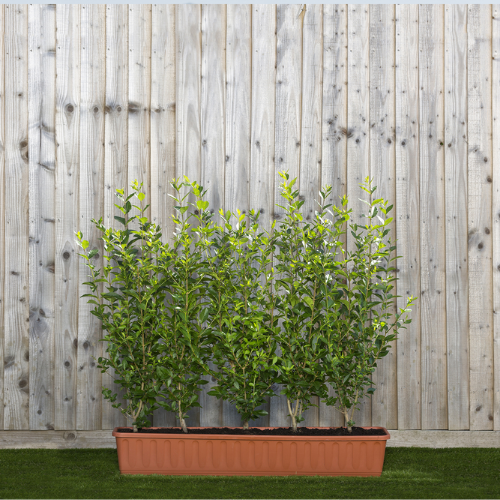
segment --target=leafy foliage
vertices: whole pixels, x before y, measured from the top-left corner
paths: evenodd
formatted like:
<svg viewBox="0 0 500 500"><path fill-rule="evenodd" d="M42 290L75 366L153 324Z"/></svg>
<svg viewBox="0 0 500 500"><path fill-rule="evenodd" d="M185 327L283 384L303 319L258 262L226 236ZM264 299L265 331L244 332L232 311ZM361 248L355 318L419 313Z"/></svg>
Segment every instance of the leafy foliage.
<svg viewBox="0 0 500 500"><path fill-rule="evenodd" d="M126 403L116 402L118 395L108 388L103 388L103 395L133 421L134 429L138 426L149 426L148 416L157 408L156 398L160 392L157 379L158 359L159 354L156 333L159 328L165 294L162 281L155 272L156 267L155 258L161 246L161 234L158 226L150 223L144 215L148 207L142 205L145 196L137 182L132 185L133 193L125 198L124 190L117 190L117 196L121 203L115 205L124 215L114 217L122 225L122 229L105 228L102 219L92 221L103 236L105 264L102 269L97 269L93 262L97 249L88 250L89 244L78 231L77 238L84 252L81 255L90 271L90 281L83 283L90 288L91 293L83 295L96 307L91 311L102 323L107 356L98 358L98 366L102 372L114 372L115 382L123 389Z"/></svg>
<svg viewBox="0 0 500 500"><path fill-rule="evenodd" d="M349 227L355 248L348 252L335 270L335 279L328 295L324 319L318 330L326 340L327 353L322 362L323 373L328 383L335 391L334 396L323 395L326 405L336 405L344 416L347 427L351 429L354 424L353 416L362 397L375 391L370 376L375 370L378 360L387 354L400 329L412 321L407 316L415 297L409 297L405 307L396 312L394 289L396 278L393 263L397 257L393 255L396 248L388 237L390 232L389 225L393 218L389 216L393 206L381 198L367 202L366 224L351 223ZM361 187L372 199L376 189L368 178Z"/></svg>
<svg viewBox="0 0 500 500"><path fill-rule="evenodd" d="M335 258L341 244L342 224L347 217L347 213L335 208L336 223L325 217L325 212L331 207L324 202L332 190L328 187L320 193L321 199L315 218L310 222L304 221L300 210L305 201L300 200L298 190L294 189L296 179L290 180L288 174L282 173L283 182L281 186L284 205L280 206L285 212L284 218L276 231L276 292L279 296L277 303L278 316L281 320L281 326L278 330L278 340L281 350L279 361L280 381L284 387L281 393L285 395L293 429L297 430L297 424L304 420L302 413L312 405L312 397L325 393L325 380L323 368L323 360L328 354L328 337L322 335L321 326L325 321L326 315L335 287L335 274L340 267Z"/></svg>
<svg viewBox="0 0 500 500"><path fill-rule="evenodd" d="M284 219L267 233L259 227L259 212L241 213L220 212L217 219L205 198L206 190L186 177L171 182L175 192L174 234L170 243L162 243L161 229L146 218L145 196L137 182L132 185L133 193L126 198L123 190L117 190L122 229L105 228L102 221L92 220L103 236L106 263L101 270L94 265L97 249L91 249L81 233L76 233L90 274L88 298L105 331L106 355L97 360L102 372L113 372L117 384L123 388L126 403L117 402L117 393L104 387L103 395L133 421L134 428L149 425L148 416L159 406L176 413L185 433L189 409L200 406L198 393L208 374L217 383L208 394L234 403L244 425L266 413L262 408L275 382L282 384L293 429L304 419L303 414L316 396L342 413L349 430L354 424L354 413L364 395L374 393L371 377L379 359L386 356L400 329L412 321L407 317L413 297L397 312L395 306L395 247L389 238L392 206L384 199L373 199L376 190L368 179L361 187L368 195L366 224L351 223L347 197L342 199L340 208L328 202L333 189L327 185L320 193L314 218L305 221L301 213L302 201L287 173L281 173ZM346 231L353 243L347 252L342 242Z"/></svg>
<svg viewBox="0 0 500 500"><path fill-rule="evenodd" d="M210 278L206 292L211 305L209 319L211 330L212 360L218 370L212 370L211 375L218 383L208 394L232 402L241 416L244 428L248 428L248 422L268 413L260 407L266 402L266 397L274 394L271 388L277 372L275 351L277 347L273 334L277 321L274 315L275 301L272 291L272 275L269 271L272 253L272 236L260 230L258 222L259 212L251 211L247 216L239 211L235 214L220 211L221 225L213 225L211 231L205 231L206 255Z"/></svg>
<svg viewBox="0 0 500 500"><path fill-rule="evenodd" d="M173 181L172 185L176 193L174 197L176 213L173 218L175 225L172 247L168 243L163 245L158 260L157 271L165 282L168 297L159 313L160 328L156 331L160 341L158 347L160 357L157 372L158 379L163 385L161 392L163 398L158 404L164 408L177 414L182 428L187 433L186 421L188 409L199 406L199 387L208 382L201 377L207 370L206 328L204 324L209 314L205 296L206 282L206 263L203 256L204 246L197 229L198 224L206 219L206 212L199 218L195 212L201 207L208 207L208 203L202 199L204 194L203 188L185 177L184 180ZM195 197L196 202L192 203L188 201L190 197Z"/></svg>

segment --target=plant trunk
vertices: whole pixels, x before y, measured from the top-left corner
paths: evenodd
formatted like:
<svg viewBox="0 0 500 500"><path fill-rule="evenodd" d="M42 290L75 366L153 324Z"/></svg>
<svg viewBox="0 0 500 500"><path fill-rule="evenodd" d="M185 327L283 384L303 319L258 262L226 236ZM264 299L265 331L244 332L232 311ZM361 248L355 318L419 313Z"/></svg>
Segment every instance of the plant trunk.
<svg viewBox="0 0 500 500"><path fill-rule="evenodd" d="M243 424L243 430L247 430L249 429L249 425L248 421L244 421Z"/></svg>
<svg viewBox="0 0 500 500"><path fill-rule="evenodd" d="M187 428L185 421L183 417L181 403L179 400L178 405L178 414L180 425L184 433L188 433Z"/></svg>
<svg viewBox="0 0 500 500"><path fill-rule="evenodd" d="M352 433L352 427L353 426L349 425L350 420L349 415L347 409L344 413L345 423L348 433Z"/></svg>
<svg viewBox="0 0 500 500"><path fill-rule="evenodd" d="M294 433L297 433L298 427L297 429L297 425L296 416L292 414L291 416L292 424L292 429Z"/></svg>
<svg viewBox="0 0 500 500"><path fill-rule="evenodd" d="M180 424L182 429L184 433L188 433L187 427L185 422L184 418L180 417Z"/></svg>
<svg viewBox="0 0 500 500"><path fill-rule="evenodd" d="M137 425L133 424L133 432L136 433L138 432L138 428Z"/></svg>

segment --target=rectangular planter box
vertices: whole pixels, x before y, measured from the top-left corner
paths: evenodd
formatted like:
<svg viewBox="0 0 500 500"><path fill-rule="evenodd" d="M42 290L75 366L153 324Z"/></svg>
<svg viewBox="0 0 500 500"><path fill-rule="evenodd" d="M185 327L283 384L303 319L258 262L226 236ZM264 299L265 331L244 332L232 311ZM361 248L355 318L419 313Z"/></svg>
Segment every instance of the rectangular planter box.
<svg viewBox="0 0 500 500"><path fill-rule="evenodd" d="M121 433L115 427L113 434L116 438L120 472L124 474L203 475L238 475L261 476L296 475L353 476L380 476L382 471L387 440L391 437L386 429L381 427L370 427L386 431L384 436L283 436L172 434Z"/></svg>

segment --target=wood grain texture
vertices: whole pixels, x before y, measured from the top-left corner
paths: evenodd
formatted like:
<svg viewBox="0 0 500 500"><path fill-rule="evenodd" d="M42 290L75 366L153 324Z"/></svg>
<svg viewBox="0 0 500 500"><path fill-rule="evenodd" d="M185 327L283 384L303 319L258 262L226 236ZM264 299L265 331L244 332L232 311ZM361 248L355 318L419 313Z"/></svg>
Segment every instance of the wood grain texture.
<svg viewBox="0 0 500 500"><path fill-rule="evenodd" d="M0 449L57 449L116 448L116 440L109 430L85 431L71 430L67 431L0 431ZM391 437L387 442L387 447L409 447L440 448L500 448L500 431L451 431L389 430Z"/></svg>
<svg viewBox="0 0 500 500"><path fill-rule="evenodd" d="M200 6L194 5L178 5L176 9L176 113L177 131L176 156L176 177L186 175L193 180L201 179L201 136L200 125L201 73L201 15Z"/></svg>
<svg viewBox="0 0 500 500"><path fill-rule="evenodd" d="M98 248L99 252L94 258L94 264L99 268L102 264L103 247L99 232L91 222L92 218L98 219L103 215L104 181L104 165L105 59L105 5L81 5L81 98L80 121L80 176L79 229L89 244L89 250ZM101 428L102 422L101 372L97 367L97 358L102 355L101 324L90 312L93 307L85 297L79 299L78 324L77 412L77 429L97 430ZM83 284L90 272L84 263L83 259L79 259L79 297L89 292L88 286Z"/></svg>
<svg viewBox="0 0 500 500"><path fill-rule="evenodd" d="M442 6L421 5L419 15L419 43L420 49L419 68L420 90L420 208L421 222L420 231L421 265L421 313L422 345L421 349L422 379L422 429L446 429L448 425L447 408L446 335L446 293L445 272L446 268L445 243L444 150L444 40L443 32L444 10Z"/></svg>
<svg viewBox="0 0 500 500"><path fill-rule="evenodd" d="M261 211L260 220L262 228L269 230L273 219L275 198L274 194L275 172L275 112L276 102L275 98L276 74L276 7L271 5L257 5L252 7L252 61L251 136L250 142L251 160L250 207Z"/></svg>
<svg viewBox="0 0 500 500"><path fill-rule="evenodd" d="M346 167L347 153L347 16L347 5L324 4L323 9L323 67L322 132L323 140L321 169L322 179L322 186L331 185L333 189L333 203L338 204L341 197L347 194L347 171Z"/></svg>
<svg viewBox="0 0 500 500"><path fill-rule="evenodd" d="M55 334L54 326L55 292L55 174L56 162L55 139L55 89L56 67L55 55L56 16L55 5L37 5L28 6L28 128L29 186L29 293L30 315L30 429L46 430L54 428L55 413L54 396L54 356Z"/></svg>
<svg viewBox="0 0 500 500"><path fill-rule="evenodd" d="M469 5L468 10L468 163L468 256L469 304L470 372L470 430L493 430L493 360L492 241L491 233L492 225L492 147L491 68L492 64L491 41L492 14L490 5Z"/></svg>
<svg viewBox="0 0 500 500"><path fill-rule="evenodd" d="M276 167L275 194L275 199L280 201L280 192L279 185L281 180L277 171L287 171L291 178L299 177L301 142L302 59L302 46L304 17L306 10L306 6L301 4L278 4L276 18L276 106L275 129L275 163ZM281 213L282 209L275 207L275 213Z"/></svg>
<svg viewBox="0 0 500 500"><path fill-rule="evenodd" d="M323 9L323 64L322 131L321 186L331 185L333 189L331 202L336 205L340 205L340 199L347 194L347 68L347 5L324 4ZM319 408L319 426L339 426L345 424L341 413L321 402ZM330 395L335 394L330 387ZM345 235L342 239L345 245Z"/></svg>
<svg viewBox="0 0 500 500"><path fill-rule="evenodd" d="M225 151L225 85L226 25L226 5L202 5L201 87L201 177L200 181L203 187L208 190L206 198L209 202L211 211L217 213L220 208L224 209ZM222 426L222 400L206 395L216 384L210 376L204 376L208 383L204 386L200 396L200 426ZM220 222L220 218L216 214L215 220Z"/></svg>
<svg viewBox="0 0 500 500"><path fill-rule="evenodd" d="M391 205L396 203L395 111L395 5L370 5L370 175L377 189L374 196L388 200ZM387 428L397 428L397 344L394 340L387 356L381 359L372 377L376 390L372 397L372 425L383 426ZM395 229L395 220L389 224L390 240L394 243L396 238ZM393 315L395 311L396 300L395 299L387 311ZM385 238L386 243L389 244L389 238ZM393 211L390 216L395 216Z"/></svg>
<svg viewBox="0 0 500 500"><path fill-rule="evenodd" d="M0 365L0 429L108 429L124 421L120 413L101 400L101 383L110 387L114 382L96 370L96 358L102 351L101 328L80 296L88 272L78 257L73 232L81 229L94 246L100 244L89 218L103 216L106 224L114 225L114 190L137 178L145 184L152 220L162 225L165 242L173 232L169 179L184 174L208 187L211 204L233 210L259 209L264 229L280 216L274 205L279 195L277 170L287 169L298 178L309 216L319 184L333 184L335 200L347 193L358 217L363 211L358 184L371 174L379 188L377 193L396 202L394 227L398 240L398 308L410 294L419 297L411 311L412 320L374 376L378 391L356 416L357 424L380 423L401 429L500 429L500 243L500 187L495 168L499 166L500 46L500 13L497 6L360 5L156 5L68 6L64 5L0 6ZM202 395L206 420L232 426L241 424L233 407ZM340 425L342 417L322 404L308 413L306 424ZM283 400L274 399L268 415L253 425L290 425ZM174 425L173 415L158 411L152 418L157 425ZM199 410L193 411L189 425L200 424Z"/></svg>
<svg viewBox="0 0 500 500"><path fill-rule="evenodd" d="M322 99L323 95L322 82L323 73L322 68L323 46L323 8L321 4L307 5L303 15L302 72L301 146L300 150L299 185L299 195L304 197L305 202L302 209L306 222L312 221L318 207L319 193L321 185L322 137ZM319 426L319 400L316 396L311 400L315 405L304 413L304 426Z"/></svg>
<svg viewBox="0 0 500 500"><path fill-rule="evenodd" d="M494 430L500 430L500 303L500 176L493 175L492 195L493 239L493 293L494 349L493 353L494 359ZM500 172L500 6L493 4L492 9L492 126L492 142L493 146L492 157L492 172Z"/></svg>
<svg viewBox="0 0 500 500"><path fill-rule="evenodd" d="M366 177L370 175L370 141L369 70L370 66L369 59L369 34L370 22L369 5L352 5L348 6L348 104L347 157L347 195L349 199L349 205L352 209L351 219L352 223L365 224L365 220L362 216L366 211L366 204L360 200L370 201L366 193L360 189L359 185L364 183ZM353 418L357 425L366 426L371 424L371 401L369 397L364 397L360 404L358 413L357 411ZM353 238L347 233L347 251L353 251L355 247Z"/></svg>
<svg viewBox="0 0 500 500"><path fill-rule="evenodd" d="M128 181L130 185L136 179L143 187L146 197L143 202L144 206L150 204L151 200L150 177L150 119L151 97L151 26L152 18L151 5L139 4L129 4L129 59L128 64L129 76L128 131ZM150 216L150 208L145 215Z"/></svg>
<svg viewBox="0 0 500 500"><path fill-rule="evenodd" d="M5 179L5 159L4 155L5 147L5 90L4 67L5 58L4 45L4 37L0 35L0 255L5 256ZM0 367L4 366L4 351L5 347L4 340L5 335L4 324L4 305L5 301L4 290L5 268L5 259L0 257ZM3 429L4 403L4 372L3 367L0 371L0 429ZM5 25L5 6L0 4L0 33L4 33Z"/></svg>
<svg viewBox="0 0 500 500"><path fill-rule="evenodd" d="M113 218L122 214L115 206L118 201L116 197L116 189L127 189L128 182L127 173L128 154L127 156L128 136L127 110L128 100L128 83L129 79L128 68L128 5L106 5L106 66L105 89L105 141L103 218L105 226L120 229L124 227ZM127 423L125 416L118 410L113 407L111 402L102 397L102 429L110 429ZM118 394L117 403L126 403L120 393L121 387L114 383L114 369L108 372L102 374L102 382L103 388L107 388ZM107 342L102 342L103 353L106 352Z"/></svg>
<svg viewBox="0 0 500 500"><path fill-rule="evenodd" d="M448 424L450 430L469 429L469 364L467 246L467 35L467 5L446 5L445 10L445 139L445 166L446 252L446 304L447 326Z"/></svg>
<svg viewBox="0 0 500 500"><path fill-rule="evenodd" d="M79 282L78 246L76 245L75 234L79 226L79 176L80 154L79 144L80 130L80 87L81 83L80 64L80 7L76 5L61 5L56 8L57 39L56 44L56 146L56 207L55 304L55 379L55 430L75 429L76 425L77 381L77 369Z"/></svg>
<svg viewBox="0 0 500 500"><path fill-rule="evenodd" d="M276 7L271 5L252 5L252 11L251 72L252 76L251 89L251 127L250 150L250 175L249 204L250 208L260 211L259 223L263 230L270 230L274 215L275 151L276 55ZM270 405L266 409L269 413L268 417L252 422L252 425L272 425L273 405L276 398L272 398Z"/></svg>
<svg viewBox="0 0 500 500"><path fill-rule="evenodd" d="M284 171L289 173L291 179L297 178L296 188L300 187L300 166L302 107L302 59L303 27L306 5L278 4L276 8L276 87L275 136L275 149L274 158L275 170L274 218L278 223L284 212L278 205L283 203L280 186L282 180L278 173ZM270 425L281 426L289 426L290 422L286 398L280 394L283 385L277 385L275 390L276 396L271 400Z"/></svg>
<svg viewBox="0 0 500 500"><path fill-rule="evenodd" d="M412 305L410 316L412 321L400 335L397 341L398 429L421 429L421 333L420 312L421 308L420 293L420 205L419 120L419 70L418 66L419 50L419 5L396 5L396 199L395 215L396 219L397 253L401 257L397 262L398 273L397 294L401 297L396 300L398 309L404 307L408 298L413 295L420 298Z"/></svg>
<svg viewBox="0 0 500 500"><path fill-rule="evenodd" d="M116 440L109 430L87 431L68 430L70 431L6 431L0 432L0 449L69 449L102 448L116 448ZM500 448L500 431L451 431L389 430L391 437L387 442L387 447L414 447L435 448Z"/></svg>
<svg viewBox="0 0 500 500"><path fill-rule="evenodd" d="M200 115L201 109L201 5L177 5L176 10L176 95L176 177L186 176L192 181L201 179L201 120ZM189 419L187 421L187 426L200 426L200 408L194 408L188 412Z"/></svg>
<svg viewBox="0 0 500 500"><path fill-rule="evenodd" d="M252 45L251 41L252 15L251 5L231 5L227 4L226 67L226 91L225 144L226 151L225 164L225 183L224 202L225 210L235 211L239 209L247 213L250 208L249 198L250 174L250 144L252 73Z"/></svg>
<svg viewBox="0 0 500 500"><path fill-rule="evenodd" d="M173 212L173 201L167 194L174 194L169 182L176 176L175 168L176 126L176 110L175 101L176 97L175 30L175 5L154 4L152 12L151 84L151 209L152 221L163 228L163 242L172 238L173 228L172 216Z"/></svg>
<svg viewBox="0 0 500 500"><path fill-rule="evenodd" d="M175 177L176 112L175 105L175 67L175 5L155 4L152 8L151 86L151 220L162 227L162 238L165 243L173 236L173 200L167 194L174 194L169 182ZM160 408L153 413L153 426L169 427L175 425L175 415Z"/></svg>
<svg viewBox="0 0 500 500"><path fill-rule="evenodd" d="M29 429L29 284L28 267L29 263L28 226L29 193L28 128L28 5L5 5L5 80L5 225L5 239L4 326L5 330L4 343L4 429Z"/></svg>
<svg viewBox="0 0 500 500"><path fill-rule="evenodd" d="M202 5L201 73L201 182L204 188L208 190L207 196L211 209L217 212L219 208L224 208L225 152L225 86L226 56L226 9L224 5Z"/></svg>

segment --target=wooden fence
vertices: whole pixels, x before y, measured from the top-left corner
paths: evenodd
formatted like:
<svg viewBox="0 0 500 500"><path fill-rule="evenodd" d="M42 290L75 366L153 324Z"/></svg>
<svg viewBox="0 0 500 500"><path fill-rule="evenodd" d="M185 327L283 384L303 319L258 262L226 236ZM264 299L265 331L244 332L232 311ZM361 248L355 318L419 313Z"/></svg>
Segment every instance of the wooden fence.
<svg viewBox="0 0 500 500"><path fill-rule="evenodd" d="M80 229L94 247L101 247L89 218L103 216L106 224L114 224L114 190L137 179L147 187L151 217L171 231L168 180L184 174L208 187L210 202L227 210L258 208L266 225L279 216L277 171L286 169L296 177L308 211L321 184L333 184L335 196L349 195L357 217L363 212L358 185L368 174L374 178L379 194L395 202L394 230L398 239L400 304L411 294L420 297L412 311L413 321L373 376L377 389L372 399L364 401L356 423L399 429L500 430L500 243L500 7L486 5L226 5L0 5L0 359L0 428L7 430L100 430L126 423L101 396L101 386L113 383L96 368L95 358L102 354L99 326L83 298L86 269L77 255L74 232ZM233 408L202 395L203 410L192 414L190 425L238 425ZM341 421L334 411L321 405L308 412L306 425L338 425ZM259 424L288 425L277 398ZM173 416L159 412L152 418L155 425L173 425Z"/></svg>

